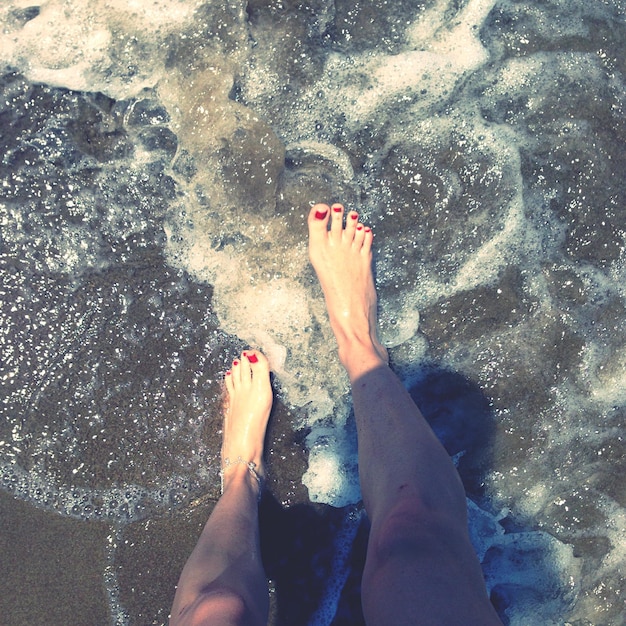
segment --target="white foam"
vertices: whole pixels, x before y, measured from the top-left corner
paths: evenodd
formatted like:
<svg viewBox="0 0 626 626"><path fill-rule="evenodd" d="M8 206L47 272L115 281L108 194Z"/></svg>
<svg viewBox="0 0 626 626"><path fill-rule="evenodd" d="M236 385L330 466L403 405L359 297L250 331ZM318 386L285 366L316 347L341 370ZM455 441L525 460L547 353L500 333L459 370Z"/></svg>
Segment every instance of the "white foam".
<svg viewBox="0 0 626 626"><path fill-rule="evenodd" d="M582 562L574 557L572 547L541 531L505 533L501 522L509 512L503 511L496 517L481 509L468 499L468 515L471 540L483 565L487 587L490 591L495 587L509 591L510 596L515 597L515 603L508 607L506 613L511 623L520 626L527 624L529 614L538 623L556 626L563 623L563 617L570 609L579 588Z"/></svg>
<svg viewBox="0 0 626 626"><path fill-rule="evenodd" d="M420 17L408 31L408 39L416 46L424 45L437 54L443 56L458 67L466 69L472 69L480 66L486 62L489 54L482 44L479 37L480 27L495 4L495 0L470 0L451 23L444 23L443 18L449 3L444 0L440 0L430 6Z"/></svg>
<svg viewBox="0 0 626 626"><path fill-rule="evenodd" d="M192 25L198 10L204 3L199 0L154 0L149 3L132 0L115 0L105 3L86 0L75 0L69 9L65 0L47 0L36 5L23 1L2 2L0 9L0 23L12 23L12 13L38 5L39 13L20 27L0 33L0 63L16 68L33 81L80 91L99 91L119 100L137 95L143 89L153 87L164 73L167 48L164 44L169 35Z"/></svg>
<svg viewBox="0 0 626 626"><path fill-rule="evenodd" d="M346 431L344 420L337 419L331 428L322 425L314 426L307 439L307 446L309 450L308 470L302 478L303 484L307 487L311 501L324 503L339 507L346 506L360 501L361 497L356 460L356 448L355 433Z"/></svg>

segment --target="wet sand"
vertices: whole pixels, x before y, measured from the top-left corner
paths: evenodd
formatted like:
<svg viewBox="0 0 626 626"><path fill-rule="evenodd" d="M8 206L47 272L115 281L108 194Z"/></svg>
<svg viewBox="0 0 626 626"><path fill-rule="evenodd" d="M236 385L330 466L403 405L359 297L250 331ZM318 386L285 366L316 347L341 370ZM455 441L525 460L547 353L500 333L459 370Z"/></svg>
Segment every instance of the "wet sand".
<svg viewBox="0 0 626 626"><path fill-rule="evenodd" d="M0 612L2 623L8 626L23 626L37 624L89 626L109 623L109 612L103 576L107 564L105 547L107 534L112 530L108 524L99 522L83 522L62 517L56 513L43 511L16 499L0 490L0 577L2 581L2 590L0 594Z"/></svg>

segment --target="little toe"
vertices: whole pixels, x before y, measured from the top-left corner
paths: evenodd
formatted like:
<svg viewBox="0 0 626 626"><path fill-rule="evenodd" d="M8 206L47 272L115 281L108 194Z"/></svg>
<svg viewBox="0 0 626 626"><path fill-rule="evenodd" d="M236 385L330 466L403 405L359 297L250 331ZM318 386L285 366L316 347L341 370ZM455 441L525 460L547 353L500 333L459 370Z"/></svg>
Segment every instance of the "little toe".
<svg viewBox="0 0 626 626"><path fill-rule="evenodd" d="M233 371L229 370L225 372L224 378L224 382L229 396L233 396L232 395L234 391L233 382L232 372Z"/></svg>

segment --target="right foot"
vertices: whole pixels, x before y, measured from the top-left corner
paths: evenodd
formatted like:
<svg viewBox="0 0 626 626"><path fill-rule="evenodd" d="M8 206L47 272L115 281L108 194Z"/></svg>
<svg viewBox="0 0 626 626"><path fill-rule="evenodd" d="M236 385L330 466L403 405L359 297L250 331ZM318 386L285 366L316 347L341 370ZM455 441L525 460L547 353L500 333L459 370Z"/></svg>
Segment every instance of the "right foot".
<svg viewBox="0 0 626 626"><path fill-rule="evenodd" d="M389 362L387 352L378 339L376 329L377 321L376 306L377 300L372 270L372 244L373 236L370 228L366 227L358 221L358 214L354 211L348 212L346 227L343 227L343 206L339 204L328 205L318 204L311 209L308 220L309 232L309 256L320 282L325 298L331 326L338 343L340 360L350 375L358 375L359 371Z"/></svg>

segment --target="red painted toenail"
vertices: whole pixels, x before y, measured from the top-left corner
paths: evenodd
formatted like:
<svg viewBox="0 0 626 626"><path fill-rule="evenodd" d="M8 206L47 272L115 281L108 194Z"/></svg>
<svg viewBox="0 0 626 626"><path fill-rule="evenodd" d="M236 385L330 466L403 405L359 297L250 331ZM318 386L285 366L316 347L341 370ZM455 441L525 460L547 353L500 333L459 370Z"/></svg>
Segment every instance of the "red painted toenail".
<svg viewBox="0 0 626 626"><path fill-rule="evenodd" d="M365 227L365 232L367 233L371 232L371 228L367 227L366 229Z"/></svg>
<svg viewBox="0 0 626 626"><path fill-rule="evenodd" d="M358 219L358 214L352 214L351 217L351 219L355 220Z"/></svg>
<svg viewBox="0 0 626 626"><path fill-rule="evenodd" d="M315 216L316 219L323 219L326 217L327 213L327 211L316 211Z"/></svg>
<svg viewBox="0 0 626 626"><path fill-rule="evenodd" d="M342 211L342 207L333 207L333 211L336 212L340 212Z"/></svg>
<svg viewBox="0 0 626 626"><path fill-rule="evenodd" d="M227 371L226 371L225 375L228 376L232 375L231 374L231 371L229 370Z"/></svg>
<svg viewBox="0 0 626 626"><path fill-rule="evenodd" d="M256 355L254 354L248 354L247 357L250 363L254 363L258 362L258 359Z"/></svg>
<svg viewBox="0 0 626 626"><path fill-rule="evenodd" d="M233 362L233 366L237 366L239 363L239 361L238 360L234 360Z"/></svg>
<svg viewBox="0 0 626 626"><path fill-rule="evenodd" d="M363 229L363 226L362 225L358 225L357 227L357 231L358 229L359 231Z"/></svg>

